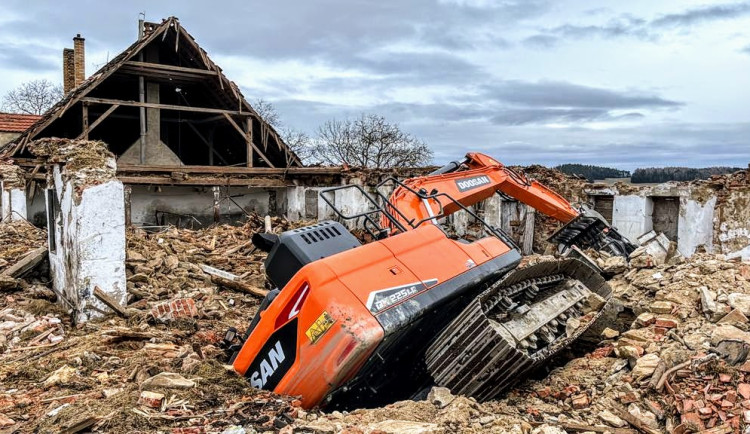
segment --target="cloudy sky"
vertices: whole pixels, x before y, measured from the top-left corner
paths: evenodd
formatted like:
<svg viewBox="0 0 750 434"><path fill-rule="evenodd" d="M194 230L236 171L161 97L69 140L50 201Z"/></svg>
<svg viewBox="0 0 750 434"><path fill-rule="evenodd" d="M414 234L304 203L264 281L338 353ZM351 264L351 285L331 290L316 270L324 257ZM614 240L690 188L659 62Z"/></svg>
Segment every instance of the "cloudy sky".
<svg viewBox="0 0 750 434"><path fill-rule="evenodd" d="M468 150L484 151L507 163L552 165L567 162L593 163L627 169L646 166L679 165L691 166L730 165L744 167L750 162L750 2L662 1L583 1L506 0L340 0L126 1L2 1L0 12L0 95L26 80L43 77L61 83L61 52L79 32L87 42L87 73L91 73L135 40L139 11L151 22L174 14L232 80L238 83L249 100L262 98L275 103L285 125L312 133L322 121L369 112L381 114L427 142L434 149L436 164L459 158Z"/></svg>

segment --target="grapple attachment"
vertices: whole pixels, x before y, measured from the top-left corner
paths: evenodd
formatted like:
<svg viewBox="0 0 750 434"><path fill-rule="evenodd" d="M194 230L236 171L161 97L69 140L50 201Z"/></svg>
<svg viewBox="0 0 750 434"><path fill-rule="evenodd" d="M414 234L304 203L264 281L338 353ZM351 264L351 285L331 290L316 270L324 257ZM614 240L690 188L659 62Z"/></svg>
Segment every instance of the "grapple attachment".
<svg viewBox="0 0 750 434"><path fill-rule="evenodd" d="M591 248L600 251L605 251L613 255L620 256L627 258L637 247L614 228L597 212L586 207L583 207L579 216L572 220L552 235L547 241L558 244L562 249L568 249L574 246L584 249Z"/></svg>

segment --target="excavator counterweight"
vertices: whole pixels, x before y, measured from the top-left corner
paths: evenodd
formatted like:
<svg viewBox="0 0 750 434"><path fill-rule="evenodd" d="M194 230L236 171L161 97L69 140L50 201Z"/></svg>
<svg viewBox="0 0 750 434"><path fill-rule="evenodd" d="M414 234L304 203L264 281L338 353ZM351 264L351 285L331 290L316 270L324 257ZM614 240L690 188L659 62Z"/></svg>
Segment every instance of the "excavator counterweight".
<svg viewBox="0 0 750 434"><path fill-rule="evenodd" d="M522 257L512 239L501 230L486 223L469 208L499 191L567 224L552 237L562 252L573 247L596 248L625 256L635 247L599 216L583 207L576 207L541 184L483 154L469 153L463 161L451 163L427 176L400 181L391 178L378 185L371 196L358 185L331 188L320 193L342 220L359 220L375 241L362 245L340 222L328 221L276 235L255 235L252 243L268 252L265 271L274 287L243 335L227 342L234 370L246 377L252 386L301 397L303 406L342 409L380 405L411 397L433 384L449 387L454 391L484 399L493 398L588 329L601 314L610 296L609 288L596 270L578 260L568 259L517 269ZM462 209L481 225L484 235L474 242L450 236L442 226L443 218ZM337 191L349 188L358 189L373 206L368 211L348 216L334 203ZM396 186L389 198L380 192L388 185Z"/></svg>

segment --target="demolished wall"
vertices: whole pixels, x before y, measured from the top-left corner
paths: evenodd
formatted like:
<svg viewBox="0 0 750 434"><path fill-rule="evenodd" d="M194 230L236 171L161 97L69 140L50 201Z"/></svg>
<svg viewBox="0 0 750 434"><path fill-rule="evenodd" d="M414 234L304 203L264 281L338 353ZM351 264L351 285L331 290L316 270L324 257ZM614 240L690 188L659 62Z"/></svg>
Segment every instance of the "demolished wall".
<svg viewBox="0 0 750 434"><path fill-rule="evenodd" d="M676 217L677 233L677 248L681 254L687 257L701 251L721 253L731 257L750 258L750 178L747 171L740 171L733 174L715 176L710 179L690 182L672 182L656 185L643 185L618 183L613 186L590 184L584 191L591 196L614 196L612 225L634 242L641 235L654 229L654 201L660 198L674 198L679 201L679 212Z"/></svg>
<svg viewBox="0 0 750 434"><path fill-rule="evenodd" d="M24 171L19 166L14 165L12 161L0 161L0 220L6 220L15 221L27 219L27 207L25 189L25 182Z"/></svg>
<svg viewBox="0 0 750 434"><path fill-rule="evenodd" d="M72 310L75 321L83 321L102 316L109 308L93 294L97 287L117 303L126 304L125 259L125 221L122 183L116 179L114 157L102 142L55 139L42 139L30 145L31 152L44 159L48 167L48 192L46 202L48 212L49 248L50 265L54 288L66 308Z"/></svg>

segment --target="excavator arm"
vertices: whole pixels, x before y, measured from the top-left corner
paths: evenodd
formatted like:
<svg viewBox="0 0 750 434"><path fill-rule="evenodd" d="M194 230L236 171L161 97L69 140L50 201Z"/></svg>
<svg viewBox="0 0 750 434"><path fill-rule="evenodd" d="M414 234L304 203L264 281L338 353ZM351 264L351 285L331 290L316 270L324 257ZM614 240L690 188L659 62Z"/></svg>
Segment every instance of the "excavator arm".
<svg viewBox="0 0 750 434"><path fill-rule="evenodd" d="M583 248L591 247L608 251L614 254L626 256L636 247L616 231L597 213L585 207L576 208L561 196L535 180L530 180L524 175L481 153L468 153L463 161L451 163L425 176L406 180L394 190L388 204L400 212L394 215L403 228L414 228L427 224L436 224L438 217L448 216L461 208L471 206L488 198L498 191L532 207L541 213L567 224L550 239L566 248L576 245ZM384 218L382 222L383 227L394 227L394 223Z"/></svg>

